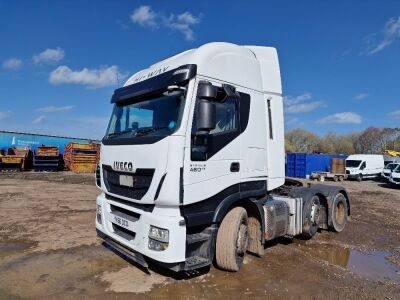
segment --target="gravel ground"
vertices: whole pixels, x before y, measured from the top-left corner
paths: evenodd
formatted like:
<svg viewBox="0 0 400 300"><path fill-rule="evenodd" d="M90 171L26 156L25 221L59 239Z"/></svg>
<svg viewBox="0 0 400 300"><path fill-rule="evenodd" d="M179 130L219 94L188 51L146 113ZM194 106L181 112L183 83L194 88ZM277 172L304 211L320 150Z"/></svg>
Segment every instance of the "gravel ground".
<svg viewBox="0 0 400 300"><path fill-rule="evenodd" d="M236 273L223 272L213 267L186 276L178 276L153 267L147 273L126 261L107 248L96 237L94 222L95 214L95 198L99 191L95 186L93 175L77 175L67 172L54 173L25 173L0 175L0 299L188 299L241 299L291 298L336 299L341 298L374 299L400 299L400 189L393 189L382 183L370 181L359 182L342 182L349 192L352 202L352 220L341 234L321 230L312 240L282 239L266 245L266 255L262 258L247 256L240 272Z"/></svg>

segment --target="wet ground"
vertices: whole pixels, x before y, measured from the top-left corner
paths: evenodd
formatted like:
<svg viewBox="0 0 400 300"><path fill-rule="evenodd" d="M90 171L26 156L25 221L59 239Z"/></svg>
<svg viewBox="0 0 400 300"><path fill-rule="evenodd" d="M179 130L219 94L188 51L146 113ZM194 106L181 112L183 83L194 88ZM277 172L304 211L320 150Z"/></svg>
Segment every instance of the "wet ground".
<svg viewBox="0 0 400 300"><path fill-rule="evenodd" d="M179 277L154 267L147 273L115 254L97 239L94 228L95 198L98 192L92 175L80 175L65 172L61 173L28 173L0 175L0 299L201 299L266 299L273 298L336 299L343 298L372 299L400 299L400 190L392 189L381 183L373 182L343 182L352 199L352 220L341 234L323 231L308 241L297 239L281 239L274 243L268 244L264 258L248 256L240 272L236 273L223 272L213 267Z"/></svg>

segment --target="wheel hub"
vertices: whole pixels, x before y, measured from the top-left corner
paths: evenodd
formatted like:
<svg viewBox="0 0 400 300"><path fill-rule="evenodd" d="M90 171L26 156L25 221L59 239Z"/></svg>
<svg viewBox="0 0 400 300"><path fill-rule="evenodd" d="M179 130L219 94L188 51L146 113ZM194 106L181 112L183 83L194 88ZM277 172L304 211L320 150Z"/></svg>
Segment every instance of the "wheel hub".
<svg viewBox="0 0 400 300"><path fill-rule="evenodd" d="M312 223L317 224L319 220L319 206L318 204L314 202L312 205L311 210L311 217L310 215L311 221Z"/></svg>
<svg viewBox="0 0 400 300"><path fill-rule="evenodd" d="M239 228L238 234L237 245L237 254L241 255L245 253L247 248L248 240L248 236L247 227L245 224L241 224Z"/></svg>

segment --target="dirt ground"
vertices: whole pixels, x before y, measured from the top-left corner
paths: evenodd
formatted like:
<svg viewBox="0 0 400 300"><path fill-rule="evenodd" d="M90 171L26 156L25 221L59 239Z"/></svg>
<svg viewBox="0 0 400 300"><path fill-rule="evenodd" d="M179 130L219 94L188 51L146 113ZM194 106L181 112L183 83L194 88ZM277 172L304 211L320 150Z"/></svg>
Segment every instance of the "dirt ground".
<svg viewBox="0 0 400 300"><path fill-rule="evenodd" d="M272 299L276 298L317 299L400 299L400 189L393 189L382 183L370 181L362 182L344 182L352 200L352 218L346 229L340 234L321 230L311 241L282 239L266 246L266 252L263 258L248 256L240 272L230 273L219 270L214 267L191 274L177 276L154 267L147 273L122 258L103 245L95 236L95 198L99 191L95 186L93 175L75 175L68 172L58 173L27 173L0 175L0 299L227 299Z"/></svg>

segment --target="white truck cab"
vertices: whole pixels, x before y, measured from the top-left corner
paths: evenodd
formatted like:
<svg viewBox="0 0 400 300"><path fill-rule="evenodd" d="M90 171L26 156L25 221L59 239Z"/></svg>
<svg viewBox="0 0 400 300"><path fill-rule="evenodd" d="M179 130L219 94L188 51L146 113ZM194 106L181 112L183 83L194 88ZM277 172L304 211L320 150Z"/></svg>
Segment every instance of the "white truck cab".
<svg viewBox="0 0 400 300"><path fill-rule="evenodd" d="M115 90L111 101L114 107L106 133L102 141L99 166L97 171L96 182L102 193L97 197L96 227L99 237L143 266L150 260L174 271L191 270L210 265L214 259L222 269L238 271L246 252L262 255L265 241L284 235L289 236L302 235L312 237L321 228L342 231L350 213L350 202L346 191L340 187L316 185L312 188L285 186L284 126L281 82L277 50L270 47L242 46L226 43L211 43L189 50L157 63L129 78L123 87Z"/></svg>
<svg viewBox="0 0 400 300"><path fill-rule="evenodd" d="M354 154L356 155L351 155L346 158L346 173L349 179L355 179L361 181L366 178L374 178L378 177L382 173L384 166L384 162L383 155L358 154Z"/></svg>

